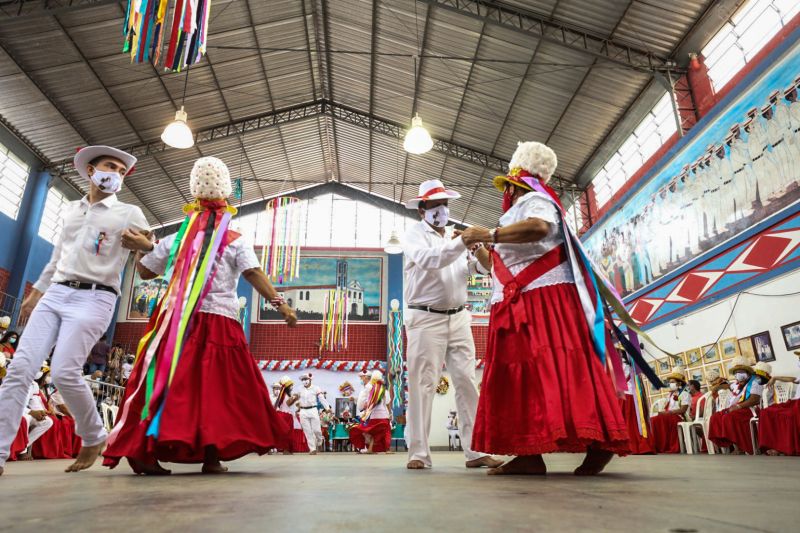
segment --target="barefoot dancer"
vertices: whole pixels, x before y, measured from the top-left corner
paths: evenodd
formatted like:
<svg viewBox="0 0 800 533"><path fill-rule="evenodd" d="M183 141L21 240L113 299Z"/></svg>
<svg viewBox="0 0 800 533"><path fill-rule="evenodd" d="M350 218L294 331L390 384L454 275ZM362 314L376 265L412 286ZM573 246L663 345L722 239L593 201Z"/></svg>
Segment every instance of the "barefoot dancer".
<svg viewBox="0 0 800 533"><path fill-rule="evenodd" d="M165 238L136 266L142 279L151 279L167 271L172 271L168 288L151 318L147 332L140 343L134 368L127 386L119 417L109 439L104 464L113 468L124 457L136 473L169 474L157 462L203 463L203 473L219 473L228 470L219 462L234 460L250 453L264 454L274 447L283 447L287 429L278 416L258 367L250 353L238 318L239 306L236 291L240 273L281 313L290 328L296 324L295 314L278 295L262 271L252 248L245 245L240 235L227 227L233 210L226 202L232 188L227 167L217 158L203 157L195 163L191 176L191 194L199 201L186 209L188 215L178 234Z"/></svg>
<svg viewBox="0 0 800 533"><path fill-rule="evenodd" d="M76 461L66 471L73 472L89 468L96 460L106 440L107 436L88 385L82 376L82 366L91 348L106 330L113 315L120 287L120 276L131 249L150 250L153 246L145 236L132 245L125 237L148 229L148 224L140 208L118 201L116 194L121 188L124 177L136 163L136 157L108 146L90 146L82 149L74 157L75 170L90 183L88 195L68 205L64 218L64 224L53 251L51 259L20 309L20 323L30 317L9 371L0 390L0 475L8 455L22 417L30 384L54 346L51 366L53 380L75 418L76 430L84 443Z"/></svg>
<svg viewBox="0 0 800 533"><path fill-rule="evenodd" d="M383 375L379 370L375 370L372 374L370 383L359 397L359 403L358 408L361 413L361 423L351 428L349 434L351 442L358 453L389 452L391 440L391 396L385 385Z"/></svg>
<svg viewBox="0 0 800 533"><path fill-rule="evenodd" d="M624 374L604 323L602 311L593 305L588 308L595 313L587 317L581 294L597 283L594 273L579 258L580 248L564 224L562 212L555 193L545 185L556 168L556 157L552 150L539 143L521 143L512 158L509 175L495 178L495 187L504 191L503 204L504 214L497 229L469 228L461 235L469 245L476 242L497 243L493 253L494 288L485 368L472 445L478 451L518 456L501 467L490 470L490 474L545 474L546 468L541 454L555 452L586 452L586 459L574 474L591 475L600 473L615 453L628 454L628 430L618 402L614 379L620 389L624 388Z"/></svg>

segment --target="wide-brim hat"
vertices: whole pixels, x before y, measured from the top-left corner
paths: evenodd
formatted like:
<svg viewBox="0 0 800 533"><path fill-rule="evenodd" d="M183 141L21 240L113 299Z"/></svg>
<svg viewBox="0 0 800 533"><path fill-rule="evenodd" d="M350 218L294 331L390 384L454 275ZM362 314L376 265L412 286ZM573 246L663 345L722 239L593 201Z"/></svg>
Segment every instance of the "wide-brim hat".
<svg viewBox="0 0 800 533"><path fill-rule="evenodd" d="M453 199L457 199L462 196L455 191L446 189L440 180L435 179L433 180L428 180L420 184L418 192L418 196L407 201L404 205L409 209L417 209L420 202L430 200Z"/></svg>
<svg viewBox="0 0 800 533"><path fill-rule="evenodd" d="M493 178L493 184L498 191L503 192L507 184L512 184L527 190L532 190L532 185L528 183L529 180L537 178L526 171L518 168L514 169L510 169L508 175L498 175Z"/></svg>
<svg viewBox="0 0 800 533"><path fill-rule="evenodd" d="M384 378L383 373L379 370L374 370L371 375L371 380L377 382L383 382Z"/></svg>
<svg viewBox="0 0 800 533"><path fill-rule="evenodd" d="M136 157L122 150L108 146L102 145L84 147L79 150L74 157L73 162L76 171L85 179L89 179L87 168L91 161L100 156L107 156L115 158L123 162L127 169L127 175L130 174L137 161Z"/></svg>
<svg viewBox="0 0 800 533"><path fill-rule="evenodd" d="M673 379L686 383L687 379L684 369L680 367L674 367L671 371L665 378L666 381Z"/></svg>
<svg viewBox="0 0 800 533"><path fill-rule="evenodd" d="M771 364L761 361L756 364L753 368L754 373L762 377L770 379L772 374Z"/></svg>
<svg viewBox="0 0 800 533"><path fill-rule="evenodd" d="M310 372L300 376L300 380L303 381L307 380L310 381L312 380L312 375Z"/></svg>
<svg viewBox="0 0 800 533"><path fill-rule="evenodd" d="M754 370L745 357L741 356L736 356L731 362L729 369L729 374L734 375L737 371L741 370L753 375Z"/></svg>
<svg viewBox="0 0 800 533"><path fill-rule="evenodd" d="M294 383L289 376L283 376L279 381L280 385L285 386L290 386L294 384Z"/></svg>

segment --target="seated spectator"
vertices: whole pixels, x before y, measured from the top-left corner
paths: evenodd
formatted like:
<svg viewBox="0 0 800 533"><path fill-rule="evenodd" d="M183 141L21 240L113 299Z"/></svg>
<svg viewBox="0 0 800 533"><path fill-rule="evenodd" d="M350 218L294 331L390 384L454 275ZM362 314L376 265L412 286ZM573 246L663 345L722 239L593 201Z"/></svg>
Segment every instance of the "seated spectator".
<svg viewBox="0 0 800 533"><path fill-rule="evenodd" d="M26 419L28 430L28 448L19 456L19 460L32 460L32 456L31 449L33 445L42 435L53 427L53 421L48 415L48 411L42 398L39 383L33 381L30 387L24 417ZM49 372L49 368L44 367L35 375L35 380L39 380L44 376L45 372Z"/></svg>
<svg viewBox="0 0 800 533"><path fill-rule="evenodd" d="M699 381L695 380L689 380L688 385L688 389L691 399L691 404L688 413L691 420L694 420L697 409L697 405L698 401L702 398L703 394L701 390L701 385Z"/></svg>
<svg viewBox="0 0 800 533"><path fill-rule="evenodd" d="M121 376L120 385L125 386L130 377L133 367L134 357L128 354L127 358L121 367Z"/></svg>
<svg viewBox="0 0 800 533"><path fill-rule="evenodd" d="M101 375L105 373L108 363L109 355L111 348L106 341L108 339L104 334L91 350L89 357L89 373L92 374L99 370Z"/></svg>
<svg viewBox="0 0 800 533"><path fill-rule="evenodd" d="M746 453L753 454L750 425L750 419L757 413L764 388L754 370L743 356L737 356L732 360L730 372L736 380L730 387L732 394L728 407L714 414L711 418L709 425L709 439L717 445L723 448L734 447L733 453L738 454Z"/></svg>
<svg viewBox="0 0 800 533"><path fill-rule="evenodd" d="M769 456L786 455L800 455L800 377L776 376L770 379L768 385L774 388L775 382L796 383L796 387L793 398L786 402L773 405L761 411L759 417L759 447ZM798 366L800 366L800 351L793 352L799 357Z"/></svg>
<svg viewBox="0 0 800 533"><path fill-rule="evenodd" d="M18 342L19 338L19 334L14 331L6 331L0 338L0 353L4 354L7 359L12 359L14 355Z"/></svg>
<svg viewBox="0 0 800 533"><path fill-rule="evenodd" d="M663 411L651 419L651 427L653 435L653 445L657 453L679 453L680 448L677 423L688 420L688 411L691 404L691 396L686 387L687 380L683 368L677 366L666 377L670 388L670 392Z"/></svg>

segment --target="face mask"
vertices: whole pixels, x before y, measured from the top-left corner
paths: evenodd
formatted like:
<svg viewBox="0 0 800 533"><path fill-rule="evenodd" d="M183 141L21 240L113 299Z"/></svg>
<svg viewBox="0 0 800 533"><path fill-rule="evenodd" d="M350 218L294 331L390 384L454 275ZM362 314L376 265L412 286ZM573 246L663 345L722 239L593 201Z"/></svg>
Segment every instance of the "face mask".
<svg viewBox="0 0 800 533"><path fill-rule="evenodd" d="M502 202L502 210L505 214L512 206L512 194L509 187L504 190Z"/></svg>
<svg viewBox="0 0 800 533"><path fill-rule="evenodd" d="M449 208L445 205L441 205L436 207L425 210L425 220L431 225L438 228L444 227L447 223L449 219Z"/></svg>
<svg viewBox="0 0 800 533"><path fill-rule="evenodd" d="M749 375L745 372L737 372L734 374L737 381L742 382L747 381Z"/></svg>
<svg viewBox="0 0 800 533"><path fill-rule="evenodd" d="M674 382L670 382L669 385L670 390L673 391L677 391L678 389L678 384Z"/></svg>
<svg viewBox="0 0 800 533"><path fill-rule="evenodd" d="M310 387L311 383L310 381L303 381L303 385L307 388Z"/></svg>
<svg viewBox="0 0 800 533"><path fill-rule="evenodd" d="M121 190L122 182L122 176L117 172L112 172L102 171L95 169L95 171L91 177L92 182L104 193L116 193Z"/></svg>
<svg viewBox="0 0 800 533"><path fill-rule="evenodd" d="M761 385L765 385L767 384L769 380L767 378L763 377L759 377L758 380Z"/></svg>
<svg viewBox="0 0 800 533"><path fill-rule="evenodd" d="M11 344L15 344L17 341L17 339L12 337L7 341Z"/></svg>

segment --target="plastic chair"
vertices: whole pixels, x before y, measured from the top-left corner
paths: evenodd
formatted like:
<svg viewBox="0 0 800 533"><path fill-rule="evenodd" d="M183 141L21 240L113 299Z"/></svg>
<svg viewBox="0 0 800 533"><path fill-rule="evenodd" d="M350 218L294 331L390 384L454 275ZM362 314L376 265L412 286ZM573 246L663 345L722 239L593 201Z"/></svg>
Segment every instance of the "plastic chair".
<svg viewBox="0 0 800 533"><path fill-rule="evenodd" d="M708 400L713 395L707 391L697 402L693 421L689 421L679 422L678 427L679 431L678 435L680 448L682 453L693 454L698 453L700 448L696 430L693 428L700 428L705 433L705 417L706 405L712 403Z"/></svg>
<svg viewBox="0 0 800 533"><path fill-rule="evenodd" d="M774 405L788 401L794 389L794 383L780 382L776 382L774 386ZM753 416L750 420L750 427L751 441L755 456L760 454L758 439L758 434L759 418L755 410L751 408L753 412ZM769 407L766 403L766 395L762 395L761 402L761 408L764 409Z"/></svg>
<svg viewBox="0 0 800 533"><path fill-rule="evenodd" d="M460 449L461 445L459 430L455 429L456 430L448 430L449 434L449 451L456 451Z"/></svg>
<svg viewBox="0 0 800 533"><path fill-rule="evenodd" d="M405 438L405 424L401 424L397 423L392 429L391 438L391 443L393 443L395 447L395 451L398 451L399 444L402 442L406 451L407 449Z"/></svg>
<svg viewBox="0 0 800 533"><path fill-rule="evenodd" d="M775 404L788 402L793 395L795 388L795 383L781 382L780 381L775 383Z"/></svg>
<svg viewBox="0 0 800 533"><path fill-rule="evenodd" d="M113 429L114 421L116 417L116 406L110 405L104 402L100 403L102 419L105 429L110 432Z"/></svg>
<svg viewBox="0 0 800 533"><path fill-rule="evenodd" d="M666 407L667 400L664 398L660 398L654 402L651 406L650 414L651 412L651 417L655 416L664 410L665 405Z"/></svg>

